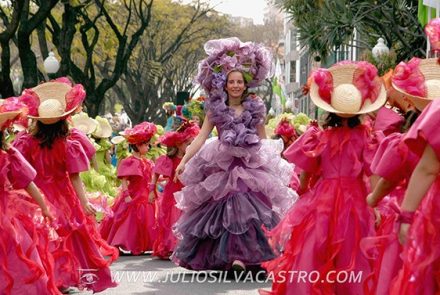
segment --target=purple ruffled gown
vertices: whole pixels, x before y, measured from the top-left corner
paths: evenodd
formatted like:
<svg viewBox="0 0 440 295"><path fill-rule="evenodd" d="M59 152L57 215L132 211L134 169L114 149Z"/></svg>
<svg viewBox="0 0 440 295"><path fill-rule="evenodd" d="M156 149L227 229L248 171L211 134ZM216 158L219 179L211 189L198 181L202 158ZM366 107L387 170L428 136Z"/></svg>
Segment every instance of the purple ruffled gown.
<svg viewBox="0 0 440 295"><path fill-rule="evenodd" d="M232 109L221 112L212 109L208 112L219 133L219 139L210 139L187 164L181 178L185 188L175 194L177 206L184 212L174 227L174 232L179 240L172 257L173 261L183 267L195 270L217 269L222 270L230 268L234 260L239 260L248 265L258 265L275 257L266 237L265 229L272 229L296 199L298 195L288 187L294 167L280 157L283 148L282 141L259 140L256 127L264 122L265 110L264 104L260 99L248 97L243 103L244 111L236 118Z"/></svg>

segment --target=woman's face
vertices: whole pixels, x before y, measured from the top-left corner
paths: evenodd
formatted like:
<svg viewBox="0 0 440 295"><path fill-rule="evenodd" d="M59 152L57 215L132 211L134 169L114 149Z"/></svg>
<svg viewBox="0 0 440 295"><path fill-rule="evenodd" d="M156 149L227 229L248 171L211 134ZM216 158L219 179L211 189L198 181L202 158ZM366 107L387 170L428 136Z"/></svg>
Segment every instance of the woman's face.
<svg viewBox="0 0 440 295"><path fill-rule="evenodd" d="M178 145L177 146L178 150L182 153L184 154L186 152L186 148L190 145L193 140L193 138L191 138L189 139L183 143Z"/></svg>
<svg viewBox="0 0 440 295"><path fill-rule="evenodd" d="M241 98L246 88L244 81L244 79L242 73L237 71L233 71L235 72L232 72L228 75L226 84L225 89L230 99L239 98Z"/></svg>
<svg viewBox="0 0 440 295"><path fill-rule="evenodd" d="M138 150L141 155L145 155L148 152L149 148L149 143L147 142L142 143L137 145Z"/></svg>
<svg viewBox="0 0 440 295"><path fill-rule="evenodd" d="M192 121L193 121L199 126L201 126L201 121L199 117L194 115L192 117Z"/></svg>

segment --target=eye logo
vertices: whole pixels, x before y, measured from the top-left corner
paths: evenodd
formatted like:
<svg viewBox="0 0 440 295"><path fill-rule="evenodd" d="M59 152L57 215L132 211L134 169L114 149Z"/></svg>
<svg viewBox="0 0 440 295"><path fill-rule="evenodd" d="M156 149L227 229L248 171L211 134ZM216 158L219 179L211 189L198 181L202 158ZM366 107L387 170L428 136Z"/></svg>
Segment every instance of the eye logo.
<svg viewBox="0 0 440 295"><path fill-rule="evenodd" d="M80 275L80 280L81 284L88 285L90 285L96 283L99 279L99 277L93 272L97 272L99 270L95 269L79 269Z"/></svg>

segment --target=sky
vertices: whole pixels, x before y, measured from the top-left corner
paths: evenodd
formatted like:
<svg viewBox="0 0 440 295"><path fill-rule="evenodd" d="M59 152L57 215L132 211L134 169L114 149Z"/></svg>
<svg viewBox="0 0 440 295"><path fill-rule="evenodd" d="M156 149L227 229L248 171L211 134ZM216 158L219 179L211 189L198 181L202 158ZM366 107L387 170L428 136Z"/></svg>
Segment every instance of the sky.
<svg viewBox="0 0 440 295"><path fill-rule="evenodd" d="M254 20L254 24L263 24L263 20L265 8L267 5L265 0L210 0L211 5L215 7L219 12L230 14L234 16L239 16L252 18Z"/></svg>
<svg viewBox="0 0 440 295"><path fill-rule="evenodd" d="M254 24L263 24L263 20L265 8L267 6L266 1L268 0L204 0L207 2L218 11L226 14L230 14L233 16L239 16L251 18L254 20ZM189 3L192 0L183 0L183 2Z"/></svg>

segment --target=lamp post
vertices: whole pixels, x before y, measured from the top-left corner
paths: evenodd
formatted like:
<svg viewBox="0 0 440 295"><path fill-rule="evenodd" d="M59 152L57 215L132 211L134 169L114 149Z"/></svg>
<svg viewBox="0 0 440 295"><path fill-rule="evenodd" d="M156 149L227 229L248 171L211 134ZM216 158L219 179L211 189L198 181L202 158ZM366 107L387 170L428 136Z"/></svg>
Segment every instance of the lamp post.
<svg viewBox="0 0 440 295"><path fill-rule="evenodd" d="M373 57L377 60L379 59L381 55L388 55L390 50L389 49L385 44L384 40L383 38L379 38L377 41L377 44L373 47L372 52Z"/></svg>
<svg viewBox="0 0 440 295"><path fill-rule="evenodd" d="M48 53L50 54L49 55L44 61L44 67L49 79L51 79L55 78L55 75L58 71L60 67L60 63L59 62L52 51Z"/></svg>

